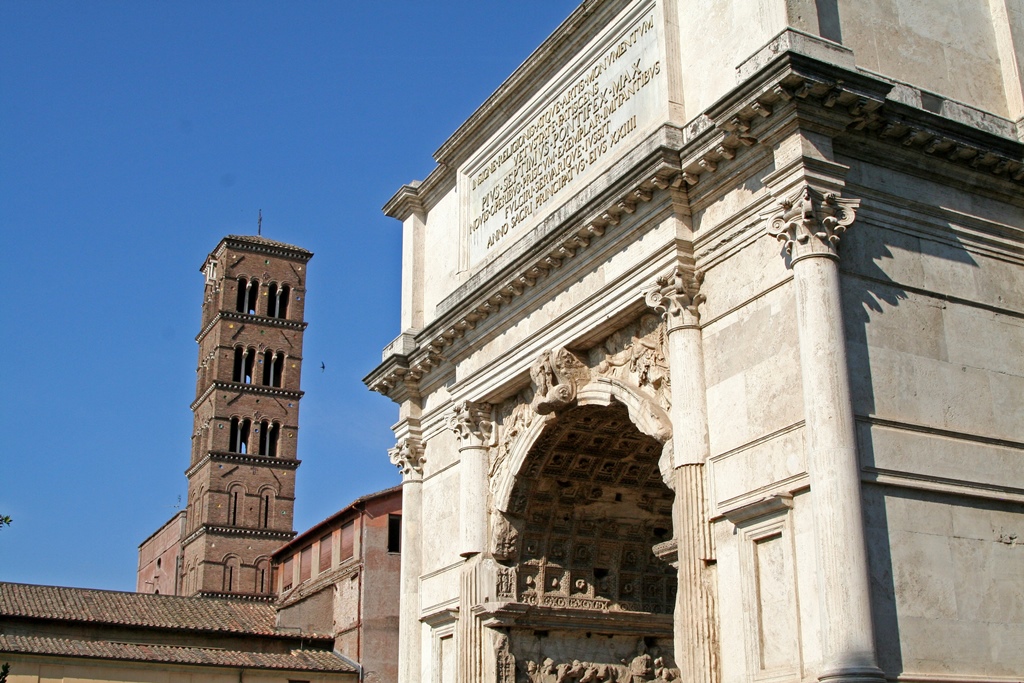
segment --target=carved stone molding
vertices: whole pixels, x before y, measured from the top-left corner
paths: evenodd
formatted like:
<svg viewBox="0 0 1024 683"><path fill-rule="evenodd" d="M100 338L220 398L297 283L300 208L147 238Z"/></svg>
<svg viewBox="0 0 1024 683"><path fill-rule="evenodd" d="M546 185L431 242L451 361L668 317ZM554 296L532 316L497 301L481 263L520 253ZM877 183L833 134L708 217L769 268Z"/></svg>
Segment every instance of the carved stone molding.
<svg viewBox="0 0 1024 683"><path fill-rule="evenodd" d="M639 204L651 201L658 191L679 187L683 180L674 164L662 164L655 172L606 204L599 205L583 222L569 229L554 247L538 254L536 259L526 264L509 279L504 279L487 288L482 297L463 308L461 315L451 314L438 324L437 331L416 339L414 350L407 354L394 356L364 380L370 389L400 400L401 392L393 391L400 386L412 396L418 396L420 380L443 362L442 351L471 332L482 322L564 265L569 260L578 256L605 235L606 231L620 224L624 217L635 212Z"/></svg>
<svg viewBox="0 0 1024 683"><path fill-rule="evenodd" d="M412 438L404 438L388 451L390 461L398 467L404 477L421 476L425 459L423 453L424 449L419 440Z"/></svg>
<svg viewBox="0 0 1024 683"><path fill-rule="evenodd" d="M700 317L699 305L705 301L705 297L699 290L704 278L703 271L687 269L678 264L669 274L659 277L654 287L645 293L645 300L648 306L663 315L669 332L679 328L698 326Z"/></svg>
<svg viewBox="0 0 1024 683"><path fill-rule="evenodd" d="M784 244L786 252L795 262L803 258L818 256L838 258L837 247L841 235L855 219L860 200L843 198L832 192L821 192L807 184L791 195L779 200L779 207L768 217L767 232Z"/></svg>
<svg viewBox="0 0 1024 683"><path fill-rule="evenodd" d="M463 401L454 406L452 414L448 417L448 425L455 433L460 442L460 448L486 447L492 445L495 437L494 406L490 403Z"/></svg>
<svg viewBox="0 0 1024 683"><path fill-rule="evenodd" d="M532 406L539 415L546 415L572 405L575 400L577 389L589 380L590 374L589 369L576 355L564 348L559 348L541 354L530 370L534 394Z"/></svg>

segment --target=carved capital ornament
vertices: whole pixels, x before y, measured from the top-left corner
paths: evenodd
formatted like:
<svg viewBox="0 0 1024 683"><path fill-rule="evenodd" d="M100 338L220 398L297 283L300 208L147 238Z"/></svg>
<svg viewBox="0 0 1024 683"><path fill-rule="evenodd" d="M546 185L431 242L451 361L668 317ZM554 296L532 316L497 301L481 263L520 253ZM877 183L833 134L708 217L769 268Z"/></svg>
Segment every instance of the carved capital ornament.
<svg viewBox="0 0 1024 683"><path fill-rule="evenodd" d="M495 437L494 408L490 403L464 401L455 405L452 413L448 419L448 425L455 433L460 442L460 448L485 447L492 445Z"/></svg>
<svg viewBox="0 0 1024 683"><path fill-rule="evenodd" d="M417 439L409 438L404 438L388 451L390 461L399 468L404 477L421 476L425 460L423 453L423 447Z"/></svg>
<svg viewBox="0 0 1024 683"><path fill-rule="evenodd" d="M855 219L860 200L843 198L833 192L821 192L806 184L794 194L780 200L778 208L768 216L767 232L784 244L785 250L794 262L807 257L821 256L838 259L837 247L841 235Z"/></svg>
<svg viewBox="0 0 1024 683"><path fill-rule="evenodd" d="M698 270L688 270L677 264L669 274L659 277L654 287L645 293L645 301L650 308L663 315L668 332L683 327L698 326L700 317L699 307L705 300L705 296L699 291L705 274Z"/></svg>

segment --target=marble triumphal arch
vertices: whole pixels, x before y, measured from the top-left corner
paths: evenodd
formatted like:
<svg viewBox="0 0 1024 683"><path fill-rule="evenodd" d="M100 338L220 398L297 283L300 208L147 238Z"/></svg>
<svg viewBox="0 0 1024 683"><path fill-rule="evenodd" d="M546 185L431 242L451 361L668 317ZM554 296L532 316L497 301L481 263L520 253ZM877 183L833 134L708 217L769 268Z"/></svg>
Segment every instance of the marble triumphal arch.
<svg viewBox="0 0 1024 683"><path fill-rule="evenodd" d="M1018 538L1024 533L1024 250L1024 66L1020 0L750 0L598 0L582 4L437 151L435 171L397 191L384 210L403 224L402 329L365 382L400 406L391 458L404 474L399 670L402 683L797 682L1008 683L1024 669L1024 584Z"/></svg>

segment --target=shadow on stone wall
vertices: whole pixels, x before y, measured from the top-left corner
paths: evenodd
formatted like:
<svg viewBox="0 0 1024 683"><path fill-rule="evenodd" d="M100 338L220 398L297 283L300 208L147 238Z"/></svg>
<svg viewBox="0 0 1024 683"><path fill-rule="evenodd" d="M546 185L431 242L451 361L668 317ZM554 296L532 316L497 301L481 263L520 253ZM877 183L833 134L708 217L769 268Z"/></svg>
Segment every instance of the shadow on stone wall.
<svg viewBox="0 0 1024 683"><path fill-rule="evenodd" d="M944 244L904 233L860 222L841 243L842 290L849 370L861 468L872 473L876 465L876 454L870 426L877 413L876 392L881 385L894 392L899 402L920 400L916 395L904 395L913 387L900 385L900 379L873 377L872 348L886 348L905 352L913 343L915 334L913 314L895 312L909 298L908 290L919 289L923 293L928 285L923 262L927 257L934 265L944 261L978 267L977 263L951 233L943 233ZM919 495L917 491L868 485L862 487L872 596L872 607L878 664L890 676L905 673L896 591L900 588L892 558L892 531L899 521L887 519L886 498L892 496ZM893 273L910 282L898 283L888 274ZM881 321L882 316L899 316L896 321ZM873 320L877 329L873 336L871 327ZM931 340L942 346L942 340Z"/></svg>

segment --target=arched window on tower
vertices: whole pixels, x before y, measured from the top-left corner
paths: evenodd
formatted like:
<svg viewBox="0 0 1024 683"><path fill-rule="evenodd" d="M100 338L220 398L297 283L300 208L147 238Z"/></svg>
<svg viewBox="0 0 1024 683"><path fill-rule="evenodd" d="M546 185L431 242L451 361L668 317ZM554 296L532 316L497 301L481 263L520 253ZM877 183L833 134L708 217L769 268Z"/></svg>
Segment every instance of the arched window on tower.
<svg viewBox="0 0 1024 683"><path fill-rule="evenodd" d="M278 317L279 303L279 297L280 293L277 283L272 283L268 285L267 309L266 313L268 317Z"/></svg>
<svg viewBox="0 0 1024 683"><path fill-rule="evenodd" d="M266 558L260 558L255 564L255 578L254 593L261 594L269 593L271 584L270 579L270 561Z"/></svg>
<svg viewBox="0 0 1024 683"><path fill-rule="evenodd" d="M267 316L275 318L283 319L287 317L287 310L290 293L290 288L287 284L279 286L275 283L271 283L268 288Z"/></svg>
<svg viewBox="0 0 1024 683"><path fill-rule="evenodd" d="M246 278L238 278L237 283L237 288L236 311L241 312L246 312L247 308L248 282Z"/></svg>
<svg viewBox="0 0 1024 683"><path fill-rule="evenodd" d="M278 423L264 420L257 425L256 429L259 436L259 443L258 454L270 457L277 457L280 427Z"/></svg>
<svg viewBox="0 0 1024 683"><path fill-rule="evenodd" d="M257 353L254 348L250 348L236 347L234 353L234 359L232 377L232 381L248 384L253 384L254 369Z"/></svg>
<svg viewBox="0 0 1024 683"><path fill-rule="evenodd" d="M264 386L281 387L283 367L285 361L283 352L276 352L268 350L263 353L262 361L263 369L262 382Z"/></svg>
<svg viewBox="0 0 1024 683"><path fill-rule="evenodd" d="M273 513L274 491L265 489L260 492L259 528L269 528L269 521Z"/></svg>
<svg viewBox="0 0 1024 683"><path fill-rule="evenodd" d="M233 486L229 488L228 497L228 510L227 508L228 517L227 522L228 526L241 526L240 520L241 518L240 513L244 510L245 498L244 490L239 486Z"/></svg>
<svg viewBox="0 0 1024 683"><path fill-rule="evenodd" d="M236 310L239 312L255 315L259 292L259 281L255 278L248 282L245 278L238 278L238 292L236 302Z"/></svg>
<svg viewBox="0 0 1024 683"><path fill-rule="evenodd" d="M278 313L276 317L284 319L287 318L287 313L290 294L290 287L287 285L282 285L279 295L279 301L277 313Z"/></svg>
<svg viewBox="0 0 1024 683"><path fill-rule="evenodd" d="M239 577L239 561L237 557L229 556L224 560L224 571L223 586L222 590L225 592L230 592L237 589L236 588Z"/></svg>
<svg viewBox="0 0 1024 683"><path fill-rule="evenodd" d="M232 452L245 454L249 452L249 442L251 426L251 421L247 418L241 418L231 417L230 439L229 450Z"/></svg>

